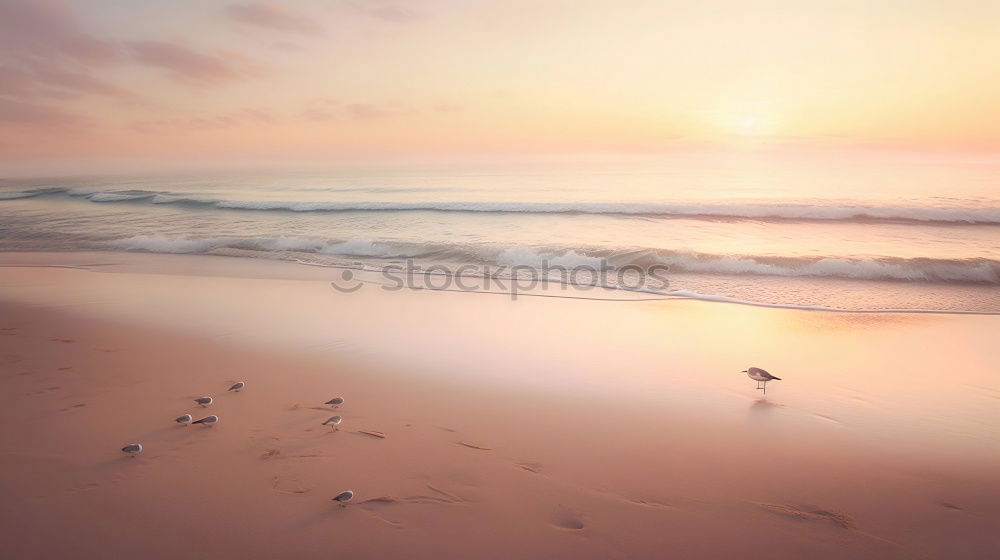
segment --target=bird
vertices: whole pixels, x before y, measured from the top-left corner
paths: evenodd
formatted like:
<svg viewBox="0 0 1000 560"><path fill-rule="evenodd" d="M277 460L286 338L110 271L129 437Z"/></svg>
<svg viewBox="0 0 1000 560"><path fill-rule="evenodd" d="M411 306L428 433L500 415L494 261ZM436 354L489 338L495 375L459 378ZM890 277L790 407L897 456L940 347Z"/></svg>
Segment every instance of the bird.
<svg viewBox="0 0 1000 560"><path fill-rule="evenodd" d="M213 403L213 398L208 396L198 398L194 399L194 403L195 402L203 407L207 407Z"/></svg>
<svg viewBox="0 0 1000 560"><path fill-rule="evenodd" d="M215 415L211 415L200 419L193 422L193 424L202 424L208 426L213 426L219 422L219 417Z"/></svg>
<svg viewBox="0 0 1000 560"><path fill-rule="evenodd" d="M323 404L332 405L336 407L344 403L344 398L342 397L335 397L328 401Z"/></svg>
<svg viewBox="0 0 1000 560"><path fill-rule="evenodd" d="M245 387L245 382L241 381L238 381L229 387L228 391L239 391L243 388Z"/></svg>
<svg viewBox="0 0 1000 560"><path fill-rule="evenodd" d="M143 448L140 443L133 443L123 447L121 450L125 453L129 455L130 457L134 457L138 454L142 452Z"/></svg>
<svg viewBox="0 0 1000 560"><path fill-rule="evenodd" d="M191 414L185 414L175 419L175 422L185 426L190 423L191 423L193 418Z"/></svg>
<svg viewBox="0 0 1000 560"><path fill-rule="evenodd" d="M331 500L341 503L341 505L346 507L346 503L352 500L354 496L354 492L351 490L347 490L342 492L333 498Z"/></svg>
<svg viewBox="0 0 1000 560"><path fill-rule="evenodd" d="M782 379L774 376L765 370L755 367L751 367L747 370L743 370L742 373L746 373L749 377L758 383L757 389L762 390L766 396L766 382L773 380L780 380Z"/></svg>
<svg viewBox="0 0 1000 560"><path fill-rule="evenodd" d="M342 417L338 415L339 416L333 416L326 420L322 425L333 425L334 430L338 430L338 427L342 421Z"/></svg>

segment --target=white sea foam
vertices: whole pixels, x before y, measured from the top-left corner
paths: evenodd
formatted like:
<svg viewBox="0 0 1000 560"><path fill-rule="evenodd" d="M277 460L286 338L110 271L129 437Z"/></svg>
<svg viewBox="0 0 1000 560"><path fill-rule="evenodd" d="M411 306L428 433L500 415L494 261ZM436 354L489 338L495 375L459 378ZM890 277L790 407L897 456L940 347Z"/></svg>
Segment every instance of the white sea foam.
<svg viewBox="0 0 1000 560"><path fill-rule="evenodd" d="M102 191L92 188L78 187L66 189L57 188L32 191L0 192L0 200L22 198L43 194L53 196L58 194L101 203L148 200L152 204L185 203L222 209L252 211L331 212L394 212L417 211L487 213L592 214L648 216L670 218L760 220L847 221L884 221L971 224L1000 224L1000 207L959 207L881 206L843 204L822 205L759 203L727 204L700 203L696 204L637 202L528 202L506 201L429 201L411 202L389 201L304 201L234 200L205 197L194 197L180 193L136 190L126 191Z"/></svg>
<svg viewBox="0 0 1000 560"><path fill-rule="evenodd" d="M87 199L93 202L117 202L139 200L155 197L154 193L144 192L100 192L89 195Z"/></svg>
<svg viewBox="0 0 1000 560"><path fill-rule="evenodd" d="M525 247L517 247L503 250L496 258L497 264L513 267L519 267L542 268L543 266L572 268L577 267L586 267L598 271L606 260L600 257L583 255L573 250L569 250L562 252L544 252Z"/></svg>
<svg viewBox="0 0 1000 560"><path fill-rule="evenodd" d="M638 203L480 202L446 201L442 202L350 202L240 201L224 200L213 203L220 208L251 210L279 210L299 212L336 211L421 211L504 213L567 213L662 216L744 219L839 220L891 220L929 222L982 223L1000 223L1000 208L949 208L846 206L821 206L794 204L673 204Z"/></svg>
<svg viewBox="0 0 1000 560"><path fill-rule="evenodd" d="M364 239L337 241L295 236L266 238L137 236L112 242L113 248L164 253L202 253L224 248L262 251L262 256L275 252L295 252L380 260L416 258L422 265L470 263L480 265L535 268L553 267L601 269L603 262L612 267L666 265L671 273L706 274L729 276L771 276L934 282L1000 284L1000 262L987 259L905 259L886 257L855 259L840 257L771 257L747 255L719 255L634 249L581 251L567 248L498 247L492 244L456 245L380 242Z"/></svg>
<svg viewBox="0 0 1000 560"><path fill-rule="evenodd" d="M84 197L100 192L99 190L92 188L77 187L73 188L65 189L65 193L69 195L69 196Z"/></svg>
<svg viewBox="0 0 1000 560"><path fill-rule="evenodd" d="M866 280L898 280L909 281L970 282L1000 284L1000 263L983 259L944 261L936 259L864 259L824 258L816 260L806 259L781 259L782 265L761 257L676 255L662 258L661 262L668 265L676 272L704 273L728 275L747 275L834 278Z"/></svg>
<svg viewBox="0 0 1000 560"><path fill-rule="evenodd" d="M0 200L13 200L17 199L30 198L36 196L42 193L36 191L0 191Z"/></svg>
<svg viewBox="0 0 1000 560"><path fill-rule="evenodd" d="M233 240L226 238L201 238L154 236L135 236L110 242L111 246L119 249L160 253L182 254L201 253L225 246Z"/></svg>

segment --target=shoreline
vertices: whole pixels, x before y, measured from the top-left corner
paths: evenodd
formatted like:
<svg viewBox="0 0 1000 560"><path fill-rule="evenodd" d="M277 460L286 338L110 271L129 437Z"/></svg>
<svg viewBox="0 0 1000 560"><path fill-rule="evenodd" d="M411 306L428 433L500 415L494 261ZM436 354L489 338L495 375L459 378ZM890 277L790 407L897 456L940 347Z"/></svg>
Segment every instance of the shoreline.
<svg viewBox="0 0 1000 560"><path fill-rule="evenodd" d="M641 302L685 300L775 309L856 314L922 314L999 316L1000 311L955 310L941 309L901 308L850 309L816 305L770 303L681 290L658 291L625 288L609 285L573 284L549 280L541 282L545 287L533 287L527 291L516 291L516 297L562 298L572 300L624 302ZM154 261L148 259L178 258L185 259L192 258L203 259L207 262L213 259L236 259L262 263L281 263L327 270L356 271L362 275L356 280L375 287L381 285L375 278L378 270L347 265L308 262L297 258L275 258L247 256L241 254L161 253L141 251L62 250L42 251L33 250L0 250L0 268L69 268L88 270L98 267L115 266L122 263L84 264L69 265L50 262L78 255L101 257L118 256L134 272ZM568 287L595 289L615 295L607 297L590 297L545 293L558 289L564 290ZM511 296L511 290L503 291L421 288L418 281L416 286L405 289ZM286 268L277 278L316 278L316 275L288 273L292 268ZM35 260L41 263L22 263L17 261L16 255L26 255L29 261ZM469 274L448 277L482 278L482 276ZM825 280L834 282L851 280L830 278ZM979 288L984 286L971 282L969 286ZM942 287L952 285L943 282ZM432 276L447 276L436 273ZM502 281L511 282L508 277ZM894 283L902 281L882 281Z"/></svg>
<svg viewBox="0 0 1000 560"><path fill-rule="evenodd" d="M897 314L857 315L709 305L688 301L595 305L567 299L508 300L438 292L332 291L321 271L214 257L152 256L113 271L0 267L0 378L11 399L0 412L0 447L4 455L3 541L13 557L173 557L191 552L225 558L328 557L332 552L359 557L461 558L659 558L666 549L688 557L723 558L737 554L781 558L985 558L1000 542L992 529L1000 520L1000 492L992 482L1000 462L995 408L1000 392L990 364L998 333L995 317ZM740 370L750 365L766 367L784 380L770 384L764 399ZM218 427L176 426L172 419L184 412L220 415ZM942 382L939 376L955 351L968 358ZM345 488L355 490L356 500L343 509L329 500ZM133 460L119 448L137 440L147 449ZM333 413L345 418L339 433L319 424ZM189 401L206 393L219 401L204 411ZM348 401L337 411L319 404L338 394ZM248 382L240 394L224 392L235 379Z"/></svg>

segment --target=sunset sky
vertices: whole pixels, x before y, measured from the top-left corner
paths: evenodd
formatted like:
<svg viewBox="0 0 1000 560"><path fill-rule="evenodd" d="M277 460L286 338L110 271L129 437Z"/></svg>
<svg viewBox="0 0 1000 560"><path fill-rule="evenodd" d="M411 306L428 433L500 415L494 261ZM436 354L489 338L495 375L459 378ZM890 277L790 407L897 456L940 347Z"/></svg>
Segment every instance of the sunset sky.
<svg viewBox="0 0 1000 560"><path fill-rule="evenodd" d="M363 155L634 151L753 145L848 145L989 150L1000 149L1000 3L976 1L676 1L304 0L299 2L50 0L0 0L0 164L82 160L322 159Z"/></svg>

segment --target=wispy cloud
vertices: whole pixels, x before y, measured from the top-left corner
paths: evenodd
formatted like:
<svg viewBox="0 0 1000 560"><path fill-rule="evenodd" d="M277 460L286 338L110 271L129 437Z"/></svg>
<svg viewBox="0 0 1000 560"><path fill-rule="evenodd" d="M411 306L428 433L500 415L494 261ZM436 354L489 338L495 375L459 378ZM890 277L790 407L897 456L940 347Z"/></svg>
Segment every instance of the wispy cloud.
<svg viewBox="0 0 1000 560"><path fill-rule="evenodd" d="M294 12L285 6L262 2L252 3L233 4L225 8L225 13L233 20L240 23L266 28L273 30L303 35L322 35L323 27L314 20L306 16Z"/></svg>
<svg viewBox="0 0 1000 560"><path fill-rule="evenodd" d="M85 32L79 26L70 9L64 4L46 0L4 0L0 5L0 48L6 56L30 56L47 58L58 57L68 60L90 65L104 64L116 61L121 54L114 42L103 40Z"/></svg>
<svg viewBox="0 0 1000 560"><path fill-rule="evenodd" d="M40 126L74 126L84 124L85 119L62 110L58 108L0 98L0 125L4 124Z"/></svg>
<svg viewBox="0 0 1000 560"><path fill-rule="evenodd" d="M144 133L158 133L171 129L191 131L192 130L218 130L250 125L271 125L277 122L276 116L265 110L256 108L245 108L227 113L214 115L201 113L185 116L177 116L166 118L144 120L136 122L131 125L131 129Z"/></svg>
<svg viewBox="0 0 1000 560"><path fill-rule="evenodd" d="M228 82L254 74L256 70L251 62L237 53L224 53L220 55L205 54L180 44L160 41L145 40L128 43L136 61L141 64L166 70L176 80L184 83L201 85Z"/></svg>
<svg viewBox="0 0 1000 560"><path fill-rule="evenodd" d="M122 58L121 48L114 42L97 38L80 28L71 11L63 4L47 1L0 0L0 95L41 97L62 99L85 94L92 94L123 98L137 98L135 94L124 88L116 86L96 76L95 72L99 69L120 62Z"/></svg>
<svg viewBox="0 0 1000 560"><path fill-rule="evenodd" d="M381 104L356 102L344 103L336 100L321 99L312 101L301 113L303 120L323 123L337 121L341 122L350 121L369 121L410 116L418 114L419 110L405 103L393 102Z"/></svg>
<svg viewBox="0 0 1000 560"><path fill-rule="evenodd" d="M401 3L391 0L362 0L350 2L350 6L359 12L368 16L385 21L401 23L410 22L426 19L427 15Z"/></svg>

